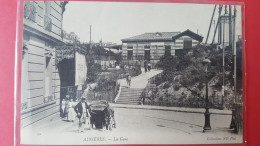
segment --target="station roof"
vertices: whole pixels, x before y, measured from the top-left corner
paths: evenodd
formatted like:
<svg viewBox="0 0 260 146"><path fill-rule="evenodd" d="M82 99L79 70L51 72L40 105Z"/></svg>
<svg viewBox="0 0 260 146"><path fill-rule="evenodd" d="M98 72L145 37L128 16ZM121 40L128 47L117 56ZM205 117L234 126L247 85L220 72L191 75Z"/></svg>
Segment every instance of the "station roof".
<svg viewBox="0 0 260 146"><path fill-rule="evenodd" d="M188 29L186 31L182 32L160 32L146 33L139 35L127 38L120 40L124 43L125 42L130 42L147 41L151 42L158 41L173 41L183 36L190 36L192 38L201 42L203 38L203 37L193 32Z"/></svg>
<svg viewBox="0 0 260 146"><path fill-rule="evenodd" d="M142 34L127 38L120 40L123 42L129 42L144 41L172 41L172 37L180 33L181 32L155 32L151 33L146 33Z"/></svg>
<svg viewBox="0 0 260 146"><path fill-rule="evenodd" d="M173 40L175 40L183 36L188 36L200 42L202 42L203 38L203 37L193 32L188 29L187 30L172 37Z"/></svg>

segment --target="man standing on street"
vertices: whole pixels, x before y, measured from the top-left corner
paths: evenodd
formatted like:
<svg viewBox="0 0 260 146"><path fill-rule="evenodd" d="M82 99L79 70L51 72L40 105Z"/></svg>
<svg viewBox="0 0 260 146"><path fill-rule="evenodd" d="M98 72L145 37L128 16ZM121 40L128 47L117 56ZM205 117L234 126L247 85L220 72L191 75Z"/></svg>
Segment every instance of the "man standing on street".
<svg viewBox="0 0 260 146"><path fill-rule="evenodd" d="M87 99L83 98L82 97L81 102L78 103L74 108L74 109L77 114L78 119L79 117L79 132L83 132L85 127L85 124L89 124L90 126L89 120L90 116L88 110L90 109L87 103L86 104L86 100Z"/></svg>

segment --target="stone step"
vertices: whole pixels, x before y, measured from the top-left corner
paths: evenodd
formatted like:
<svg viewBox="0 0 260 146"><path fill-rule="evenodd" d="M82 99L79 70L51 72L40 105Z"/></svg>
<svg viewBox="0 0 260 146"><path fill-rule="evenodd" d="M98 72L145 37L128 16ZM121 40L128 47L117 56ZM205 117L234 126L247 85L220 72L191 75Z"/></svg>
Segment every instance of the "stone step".
<svg viewBox="0 0 260 146"><path fill-rule="evenodd" d="M117 99L136 99L142 97L140 96L121 96Z"/></svg>
<svg viewBox="0 0 260 146"><path fill-rule="evenodd" d="M143 93L122 93L121 92L120 97L123 96L139 96Z"/></svg>
<svg viewBox="0 0 260 146"><path fill-rule="evenodd" d="M140 105L140 103L115 103L117 104L121 104L134 105Z"/></svg>
<svg viewBox="0 0 260 146"><path fill-rule="evenodd" d="M144 89L142 88L121 88L121 91L142 91Z"/></svg>
<svg viewBox="0 0 260 146"><path fill-rule="evenodd" d="M120 101L126 101L124 102L131 101L140 101L142 100L138 98L135 98L131 99L118 99L117 102Z"/></svg>
<svg viewBox="0 0 260 146"><path fill-rule="evenodd" d="M137 93L139 92L121 92L120 96L121 95L141 95L143 93L141 92Z"/></svg>
<svg viewBox="0 0 260 146"><path fill-rule="evenodd" d="M121 101L115 103L118 104L130 104L135 105L133 104L137 105L140 104L140 101L129 101L127 102Z"/></svg>

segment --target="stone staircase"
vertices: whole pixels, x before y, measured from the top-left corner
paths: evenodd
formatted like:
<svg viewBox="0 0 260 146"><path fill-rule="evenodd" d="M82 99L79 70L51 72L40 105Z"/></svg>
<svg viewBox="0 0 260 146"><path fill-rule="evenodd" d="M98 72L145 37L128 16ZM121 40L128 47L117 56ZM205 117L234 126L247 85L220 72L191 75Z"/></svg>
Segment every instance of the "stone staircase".
<svg viewBox="0 0 260 146"><path fill-rule="evenodd" d="M121 88L121 92L118 99L117 99L116 103L119 104L127 104L136 105L140 104L141 100L140 98L143 91L143 89L141 88Z"/></svg>

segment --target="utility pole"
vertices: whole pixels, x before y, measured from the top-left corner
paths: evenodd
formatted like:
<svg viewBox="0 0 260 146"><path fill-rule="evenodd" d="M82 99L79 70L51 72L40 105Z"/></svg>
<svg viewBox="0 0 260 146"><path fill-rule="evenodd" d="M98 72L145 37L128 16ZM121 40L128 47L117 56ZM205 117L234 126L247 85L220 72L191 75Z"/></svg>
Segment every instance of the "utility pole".
<svg viewBox="0 0 260 146"><path fill-rule="evenodd" d="M110 66L110 47L112 46L109 46L109 68Z"/></svg>
<svg viewBox="0 0 260 146"><path fill-rule="evenodd" d="M223 90L222 93L222 100L221 98L222 103L222 107L224 110L224 104L225 88L225 25L226 23L225 18L225 14L224 17L222 17L223 19L223 43L222 41L223 45L222 43L223 48L221 49L223 49L222 58L223 59L222 62L222 83L223 81L222 90ZM226 15L227 13L227 6L225 6L225 13Z"/></svg>
<svg viewBox="0 0 260 146"><path fill-rule="evenodd" d="M214 32L212 43L212 45L215 40L215 37L218 25L219 25L220 17L223 6L224 5L220 5L219 8L219 14L216 26ZM220 34L219 33L219 35L220 35Z"/></svg>
<svg viewBox="0 0 260 146"><path fill-rule="evenodd" d="M229 7L229 47L232 47L233 49L232 45L233 41L232 43L232 8L230 4ZM233 50L232 49L232 51L233 51Z"/></svg>
<svg viewBox="0 0 260 146"><path fill-rule="evenodd" d="M211 28L212 23L215 12L216 6L218 5L215 5L214 8L212 15L211 20L208 31L206 39L205 44L207 44L208 39Z"/></svg>
<svg viewBox="0 0 260 146"><path fill-rule="evenodd" d="M91 24L90 26L90 41L89 42L91 47Z"/></svg>
<svg viewBox="0 0 260 146"><path fill-rule="evenodd" d="M236 24L235 19L236 21L236 6L234 6L234 15L233 30L233 44L234 58L234 102L237 102L236 91L236 35L235 37L236 33L236 29L235 31Z"/></svg>
<svg viewBox="0 0 260 146"><path fill-rule="evenodd" d="M235 121L236 123L235 119L235 115L237 111L236 110L234 107L234 106L237 101L236 97L237 98L236 94L237 96L236 89L236 39L235 34L236 36L236 29L235 31L236 25L236 6L234 6L234 12L233 27L233 49L234 65L234 77L233 75L234 81L234 97L233 102L232 113L232 117L230 127L230 129L235 128L235 124L236 126Z"/></svg>
<svg viewBox="0 0 260 146"><path fill-rule="evenodd" d="M214 19L213 22L213 28L215 28L216 24L214 23L216 23ZM215 40L213 40L212 43L213 45L215 42Z"/></svg>

